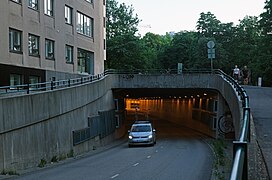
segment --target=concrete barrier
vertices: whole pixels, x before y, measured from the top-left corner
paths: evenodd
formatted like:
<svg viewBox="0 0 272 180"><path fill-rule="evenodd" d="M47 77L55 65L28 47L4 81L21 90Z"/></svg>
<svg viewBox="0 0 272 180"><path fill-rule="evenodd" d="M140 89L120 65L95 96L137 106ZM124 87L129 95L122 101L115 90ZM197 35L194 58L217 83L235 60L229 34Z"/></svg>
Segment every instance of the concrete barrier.
<svg viewBox="0 0 272 180"><path fill-rule="evenodd" d="M106 77L105 79L92 83L87 84L80 86L34 94L0 99L0 114L1 118L0 125L0 169L4 170L17 170L24 169L38 165L41 159L45 159L49 163L52 157L64 157L72 151L75 155L90 151L93 147L99 145L99 138L93 139L79 145L73 147L73 142L72 131L88 127L88 117L92 115L97 115L99 111L106 111L114 109L113 95L111 89L110 77Z"/></svg>

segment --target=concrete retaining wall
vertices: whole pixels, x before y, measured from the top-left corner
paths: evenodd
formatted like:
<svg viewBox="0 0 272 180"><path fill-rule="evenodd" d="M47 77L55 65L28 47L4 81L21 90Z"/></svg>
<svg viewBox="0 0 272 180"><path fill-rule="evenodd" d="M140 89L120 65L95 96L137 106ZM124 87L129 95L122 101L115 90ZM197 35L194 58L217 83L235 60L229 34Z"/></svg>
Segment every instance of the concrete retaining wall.
<svg viewBox="0 0 272 180"><path fill-rule="evenodd" d="M30 167L37 166L43 157L48 163L55 156L59 157L64 156L72 151L76 155L92 150L93 146L99 146L100 142L99 138L93 139L73 147L72 131L88 127L88 117L92 115L97 115L99 111L106 111L114 109L113 95L111 89L111 77L106 77L105 79L95 82L76 87L51 91L30 95L0 99L0 114L1 118L0 125L0 170L7 170L12 169L16 170L23 169ZM113 139L114 135L111 136L105 139Z"/></svg>

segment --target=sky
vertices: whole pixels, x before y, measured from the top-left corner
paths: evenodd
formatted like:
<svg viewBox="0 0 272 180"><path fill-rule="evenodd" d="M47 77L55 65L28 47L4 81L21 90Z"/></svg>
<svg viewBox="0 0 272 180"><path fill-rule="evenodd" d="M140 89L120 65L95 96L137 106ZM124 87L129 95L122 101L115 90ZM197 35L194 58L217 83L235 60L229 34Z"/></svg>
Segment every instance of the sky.
<svg viewBox="0 0 272 180"><path fill-rule="evenodd" d="M232 22L236 25L239 24L239 20L242 20L246 15L253 16L259 16L264 10L265 0L115 0L119 3L124 3L127 5L132 5L134 9L134 13L136 13L141 21L139 25L140 34L143 35L147 32L151 32L157 34L163 35L167 32L179 32L183 30L191 31L192 30L196 30L196 24L201 12L207 13L209 11L216 16L217 19L223 23L227 23Z"/></svg>

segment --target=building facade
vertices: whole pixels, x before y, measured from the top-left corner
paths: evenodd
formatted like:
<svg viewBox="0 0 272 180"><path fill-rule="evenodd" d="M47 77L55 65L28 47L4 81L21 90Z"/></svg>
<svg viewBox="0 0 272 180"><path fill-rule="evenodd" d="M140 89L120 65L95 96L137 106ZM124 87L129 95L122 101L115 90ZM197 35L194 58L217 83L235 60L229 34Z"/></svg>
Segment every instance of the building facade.
<svg viewBox="0 0 272 180"><path fill-rule="evenodd" d="M88 75L95 75L104 72L105 48L105 0L0 0L0 82L0 86L14 85L40 82L73 78Z"/></svg>

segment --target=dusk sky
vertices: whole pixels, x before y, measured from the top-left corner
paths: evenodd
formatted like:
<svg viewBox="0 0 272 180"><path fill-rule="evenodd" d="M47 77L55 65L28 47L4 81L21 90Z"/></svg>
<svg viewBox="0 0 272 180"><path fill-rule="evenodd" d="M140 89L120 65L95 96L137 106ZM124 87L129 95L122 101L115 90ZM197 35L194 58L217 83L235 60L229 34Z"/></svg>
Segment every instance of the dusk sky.
<svg viewBox="0 0 272 180"><path fill-rule="evenodd" d="M200 16L201 12L207 13L209 11L215 15L217 19L224 23L232 22L235 24L239 24L239 20L243 19L247 15L254 16L258 16L264 11L263 8L265 4L265 0L167 0L169 1L161 0L116 0L120 3L124 3L127 5L132 5L134 8L134 12L138 14L139 19L141 19L140 25L140 29L141 35L149 31L154 33L163 35L167 32L173 31L178 32L182 30L195 30L196 23Z"/></svg>

